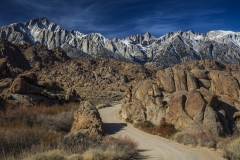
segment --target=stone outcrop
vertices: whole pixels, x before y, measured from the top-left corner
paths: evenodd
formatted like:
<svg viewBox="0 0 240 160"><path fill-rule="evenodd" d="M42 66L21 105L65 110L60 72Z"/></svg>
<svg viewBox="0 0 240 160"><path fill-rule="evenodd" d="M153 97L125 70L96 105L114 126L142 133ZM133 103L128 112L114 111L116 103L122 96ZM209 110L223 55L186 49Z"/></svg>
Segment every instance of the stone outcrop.
<svg viewBox="0 0 240 160"><path fill-rule="evenodd" d="M74 122L71 129L70 134L72 134L74 135L79 133L87 135L90 137L101 137L103 134L103 124L100 115L98 111L89 101L85 101L80 105L78 110L74 112Z"/></svg>
<svg viewBox="0 0 240 160"><path fill-rule="evenodd" d="M57 91L58 87L53 87L53 85L38 85L41 84L46 84L43 82L39 83L37 79L37 75L35 73L31 72L27 73L21 74L16 77L12 83L10 88L9 89L12 98L7 102L14 104L32 105L37 103L54 104L61 104L69 102L79 102L79 96L74 89L70 88L65 91L61 88Z"/></svg>
<svg viewBox="0 0 240 160"><path fill-rule="evenodd" d="M65 52L60 47L50 50L42 45L21 44L16 45L0 38L0 89L2 93L1 97L7 102L18 105L18 104L23 102L28 105L32 105L36 103L46 103L51 104L66 103L74 101L89 100L96 102L102 101L104 99L108 101L111 100L120 100L122 97L128 85L144 79L147 77L151 77L155 76L155 69L144 67L136 64L119 61L112 59L99 59L87 58L78 60L69 58Z"/></svg>
<svg viewBox="0 0 240 160"><path fill-rule="evenodd" d="M145 121L149 121L155 125L159 125L163 121L174 125L176 129L189 133L198 134L209 134L216 136L231 134L237 127L238 113L240 109L239 85L239 81L240 74L236 72L232 72L213 70L191 69L173 67L158 71L155 81L151 80L147 80L140 82L136 85L131 87L126 91L125 96L122 102L121 117L128 122L136 123L140 123Z"/></svg>

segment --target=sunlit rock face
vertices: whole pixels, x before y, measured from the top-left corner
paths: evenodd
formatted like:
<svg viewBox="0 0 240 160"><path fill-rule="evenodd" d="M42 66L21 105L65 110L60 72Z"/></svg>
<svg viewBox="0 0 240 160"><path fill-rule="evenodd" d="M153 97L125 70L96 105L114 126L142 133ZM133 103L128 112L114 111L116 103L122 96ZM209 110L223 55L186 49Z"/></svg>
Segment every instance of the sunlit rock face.
<svg viewBox="0 0 240 160"><path fill-rule="evenodd" d="M219 136L231 134L239 128L240 99L239 98L240 88L239 84L240 80L240 74L235 71L224 71L208 69L198 69L204 66L200 65L183 64L158 71L155 80L147 80L140 82L136 85L132 86L126 91L125 96L122 102L122 106L120 114L125 121L131 122L136 124L148 121L157 126L163 122L166 122L175 126L176 129L192 134L209 134L213 136ZM207 62L205 66L210 66Z"/></svg>

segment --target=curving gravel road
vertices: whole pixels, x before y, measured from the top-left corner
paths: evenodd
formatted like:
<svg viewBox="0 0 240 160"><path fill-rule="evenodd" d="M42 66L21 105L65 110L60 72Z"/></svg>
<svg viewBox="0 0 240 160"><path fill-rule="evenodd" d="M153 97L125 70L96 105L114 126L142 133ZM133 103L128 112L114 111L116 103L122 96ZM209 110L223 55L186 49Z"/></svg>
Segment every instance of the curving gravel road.
<svg viewBox="0 0 240 160"><path fill-rule="evenodd" d="M157 136L146 133L135 128L131 124L127 124L123 122L118 118L118 114L121 107L121 105L119 104L111 107L100 109L99 111L104 124L105 133L117 138L119 137L123 137L127 136L133 139L138 143L139 155L138 159L143 159L166 160L223 160L220 153L205 148L201 149L196 148L192 148L189 146L182 145L173 141Z"/></svg>

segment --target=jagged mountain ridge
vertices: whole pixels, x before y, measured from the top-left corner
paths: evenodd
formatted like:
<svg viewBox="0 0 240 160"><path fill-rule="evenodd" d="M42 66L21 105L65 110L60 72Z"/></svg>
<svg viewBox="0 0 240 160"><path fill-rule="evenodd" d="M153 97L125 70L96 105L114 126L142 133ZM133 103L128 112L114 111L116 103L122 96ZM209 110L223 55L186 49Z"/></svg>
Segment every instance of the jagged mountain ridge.
<svg viewBox="0 0 240 160"><path fill-rule="evenodd" d="M146 65L161 66L167 67L172 65L191 60L210 59L228 63L235 63L240 61L240 32L224 31L211 31L205 34L195 33L192 31L185 32L181 31L175 32L170 32L162 37L157 38L148 33L144 35L139 34L124 38L107 39L103 35L96 33L84 34L78 31L68 31L55 23L49 21L45 18L36 18L24 23L16 23L6 26L0 27L0 37L8 40L13 43L19 43L42 44L46 46L50 49L57 47L61 47L70 57L78 58L87 57L115 58L121 60L135 62L139 62Z"/></svg>

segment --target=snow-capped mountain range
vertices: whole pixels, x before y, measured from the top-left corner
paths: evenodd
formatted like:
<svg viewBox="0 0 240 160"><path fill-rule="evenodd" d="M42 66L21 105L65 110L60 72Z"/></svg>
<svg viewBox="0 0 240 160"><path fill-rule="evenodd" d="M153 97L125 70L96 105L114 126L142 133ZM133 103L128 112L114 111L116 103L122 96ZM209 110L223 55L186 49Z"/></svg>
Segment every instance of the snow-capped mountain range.
<svg viewBox="0 0 240 160"><path fill-rule="evenodd" d="M148 33L143 35L139 34L124 38L107 39L103 35L96 33L84 34L78 31L68 31L53 22L50 22L45 18L36 18L24 23L16 23L1 27L0 30L0 37L6 39L11 42L17 44L29 43L32 44L42 44L46 46L50 49L60 46L71 57L77 58L88 57L110 58L114 58L122 60L141 63L146 65L163 66L167 67L172 65L190 60L211 59L228 63L235 63L240 61L240 32L224 31L219 30L217 31L211 31L205 34L195 33L191 31L184 32L180 31L176 32L170 32L163 36L157 38Z"/></svg>

